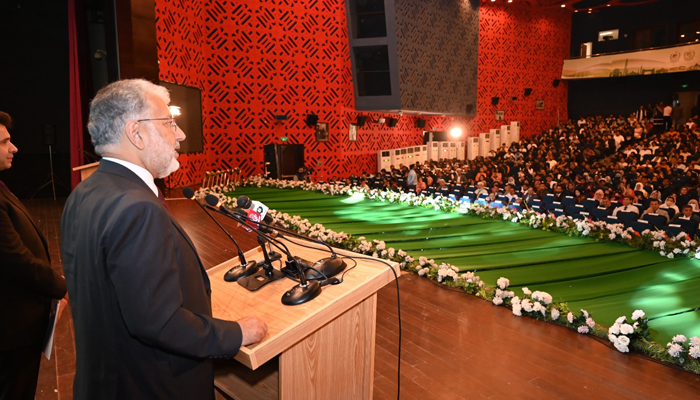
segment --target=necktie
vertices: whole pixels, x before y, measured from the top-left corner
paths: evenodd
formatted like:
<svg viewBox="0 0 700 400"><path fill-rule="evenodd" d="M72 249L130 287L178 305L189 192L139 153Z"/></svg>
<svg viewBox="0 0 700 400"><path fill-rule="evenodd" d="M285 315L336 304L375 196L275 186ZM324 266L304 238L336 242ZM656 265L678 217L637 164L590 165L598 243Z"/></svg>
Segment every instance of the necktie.
<svg viewBox="0 0 700 400"><path fill-rule="evenodd" d="M9 191L9 189L0 179L0 187L1 187Z"/></svg>
<svg viewBox="0 0 700 400"><path fill-rule="evenodd" d="M624 211L627 211L628 206L625 206L624 209Z"/></svg>
<svg viewBox="0 0 700 400"><path fill-rule="evenodd" d="M163 194L159 188L158 191L158 198L165 208L169 211L170 211L170 209L167 203Z"/></svg>

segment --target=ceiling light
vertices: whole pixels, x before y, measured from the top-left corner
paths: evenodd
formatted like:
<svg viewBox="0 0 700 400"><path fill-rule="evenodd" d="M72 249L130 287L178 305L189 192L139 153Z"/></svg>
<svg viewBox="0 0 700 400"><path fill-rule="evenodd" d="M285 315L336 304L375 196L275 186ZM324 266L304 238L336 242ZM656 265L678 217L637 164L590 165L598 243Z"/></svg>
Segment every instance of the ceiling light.
<svg viewBox="0 0 700 400"><path fill-rule="evenodd" d="M680 37L683 38L685 37L685 34L681 34Z"/></svg>
<svg viewBox="0 0 700 400"><path fill-rule="evenodd" d="M562 4L561 7L564 8L567 6L564 4Z"/></svg>

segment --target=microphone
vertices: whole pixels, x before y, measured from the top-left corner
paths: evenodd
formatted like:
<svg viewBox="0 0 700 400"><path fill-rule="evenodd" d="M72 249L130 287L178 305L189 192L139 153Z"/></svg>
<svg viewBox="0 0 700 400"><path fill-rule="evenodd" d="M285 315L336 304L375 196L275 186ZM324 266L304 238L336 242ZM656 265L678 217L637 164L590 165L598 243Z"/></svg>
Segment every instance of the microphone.
<svg viewBox="0 0 700 400"><path fill-rule="evenodd" d="M273 218L266 214L269 208L260 202L254 201L244 195L237 198L237 207L241 209L249 209L254 211L260 214L262 222L269 225L274 223Z"/></svg>
<svg viewBox="0 0 700 400"><path fill-rule="evenodd" d="M303 268L299 260L292 255L286 246L277 240L268 236L267 240L278 243L283 247L279 248L288 256L286 263L289 269L294 268L298 271L299 283L285 293L282 297L282 303L286 305L295 305L302 304L311 300L318 296L321 292L321 284L316 280L307 281ZM237 221L244 224L254 231L259 234L259 239L263 236L262 232L252 226L247 221L247 216L241 215L244 211L232 212L222 205L218 211ZM213 195L207 195L205 199L210 206L215 200L218 205L218 199ZM253 278L258 275L254 275L249 278ZM283 276L281 272L277 271Z"/></svg>
<svg viewBox="0 0 700 400"><path fill-rule="evenodd" d="M227 207L219 204L219 199L214 195L210 194L205 197L208 207L234 220L249 231L254 231L257 235L258 242L261 247L265 260L262 264L263 270L238 280L237 283L242 286L251 291L255 291L267 284L273 281L283 278L285 275L280 271L273 268L272 262L282 258L280 254L273 251L267 252L265 240L279 249L283 250L279 245L285 246L275 239L265 235L261 231L244 221L238 213L243 213L240 209L235 212L231 212Z"/></svg>
<svg viewBox="0 0 700 400"><path fill-rule="evenodd" d="M271 230L267 233L275 234L278 230L287 234L319 244L328 248L331 254L331 258L322 259L312 266L314 267L306 270L306 279L323 280L334 276L345 270L347 264L340 258L332 247L325 242L304 236L288 230L281 227L272 225L274 222L273 218L266 214L268 208L263 204L252 200L246 196L240 196L237 200L238 207L242 209L247 209L256 208L265 212L262 216L262 221L252 221L248 220L248 222L256 222L260 225L260 229L267 228ZM217 196L210 195L215 198Z"/></svg>
<svg viewBox="0 0 700 400"><path fill-rule="evenodd" d="M237 242L235 240L226 230L208 211L205 206L195 199L194 198L194 192L190 187L185 187L182 191L183 194L187 199L194 200L202 209L217 225L228 237L233 242L237 249L240 265L232 268L224 274L224 280L228 282L234 282L241 278L254 274L260 269L258 265L257 261L247 262L241 249Z"/></svg>

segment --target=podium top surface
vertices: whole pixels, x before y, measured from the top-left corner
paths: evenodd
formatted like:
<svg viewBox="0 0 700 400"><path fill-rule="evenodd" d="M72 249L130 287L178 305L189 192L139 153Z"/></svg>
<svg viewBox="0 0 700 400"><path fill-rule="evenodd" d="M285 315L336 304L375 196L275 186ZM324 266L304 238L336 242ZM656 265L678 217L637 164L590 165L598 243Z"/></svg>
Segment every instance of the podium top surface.
<svg viewBox="0 0 700 400"><path fill-rule="evenodd" d="M98 161L96 162L72 168L72 171L78 171L90 168L96 168L98 167L100 162Z"/></svg>
<svg viewBox="0 0 700 400"><path fill-rule="evenodd" d="M377 261L365 260L357 260L357 266L345 274L344 283L324 286L321 294L309 302L294 306L282 305L281 300L284 293L296 285L294 281L284 278L268 284L255 292L249 291L235 282L227 282L222 278L230 268L239 265L237 256L207 271L211 281L213 317L226 320L237 320L253 313L268 324L268 335L258 344L242 347L234 359L254 370L370 296L395 279L394 275L386 264ZM292 254L312 262L329 256L328 251L309 249L284 241ZM244 254L247 261L263 260L262 250L258 247ZM364 256L348 251L335 249L339 256ZM398 275L400 271L399 264L388 260ZM345 260L348 265L346 271L354 265L353 260ZM277 267L281 261L272 263Z"/></svg>

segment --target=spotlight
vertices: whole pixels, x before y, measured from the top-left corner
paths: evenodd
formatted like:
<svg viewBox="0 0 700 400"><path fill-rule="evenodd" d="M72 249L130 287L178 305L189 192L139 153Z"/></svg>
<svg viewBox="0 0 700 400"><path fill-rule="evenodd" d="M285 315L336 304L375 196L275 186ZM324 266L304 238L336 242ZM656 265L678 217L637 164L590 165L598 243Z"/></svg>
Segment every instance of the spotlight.
<svg viewBox="0 0 700 400"><path fill-rule="evenodd" d="M175 117L181 115L180 107L181 109L181 107L173 105L168 107L172 117Z"/></svg>
<svg viewBox="0 0 700 400"><path fill-rule="evenodd" d="M462 134L462 129L458 127L455 127L450 130L450 134L453 138L457 138L461 136Z"/></svg>
<svg viewBox="0 0 700 400"><path fill-rule="evenodd" d="M567 6L564 4L562 4L561 7L564 8Z"/></svg>

